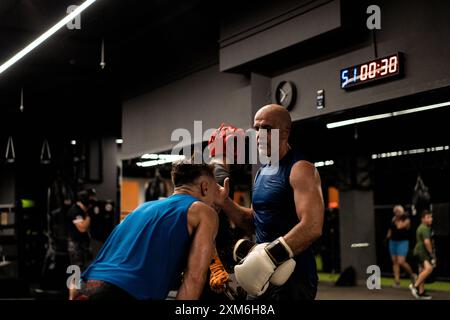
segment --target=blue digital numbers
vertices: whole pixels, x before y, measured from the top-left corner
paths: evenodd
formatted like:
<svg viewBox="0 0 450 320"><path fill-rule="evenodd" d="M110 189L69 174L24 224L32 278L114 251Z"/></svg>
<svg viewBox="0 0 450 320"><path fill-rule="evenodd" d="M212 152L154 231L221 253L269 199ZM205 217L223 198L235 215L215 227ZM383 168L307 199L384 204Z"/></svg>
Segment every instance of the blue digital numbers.
<svg viewBox="0 0 450 320"><path fill-rule="evenodd" d="M349 73L347 69L341 71L341 87L344 88L349 82L348 73Z"/></svg>

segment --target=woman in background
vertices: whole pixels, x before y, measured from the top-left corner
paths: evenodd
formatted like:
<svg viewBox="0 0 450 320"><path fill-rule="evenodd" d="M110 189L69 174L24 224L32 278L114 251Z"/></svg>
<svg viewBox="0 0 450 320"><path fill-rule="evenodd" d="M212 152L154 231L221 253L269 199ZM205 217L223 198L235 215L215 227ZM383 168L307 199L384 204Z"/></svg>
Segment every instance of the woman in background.
<svg viewBox="0 0 450 320"><path fill-rule="evenodd" d="M394 287L400 287L400 266L409 274L413 283L417 277L417 276L412 270L410 266L406 261L409 248L409 231L411 223L408 214L401 205L396 205L393 209L394 216L392 219L390 227L387 234L387 239L389 239L389 250L393 264L394 280Z"/></svg>

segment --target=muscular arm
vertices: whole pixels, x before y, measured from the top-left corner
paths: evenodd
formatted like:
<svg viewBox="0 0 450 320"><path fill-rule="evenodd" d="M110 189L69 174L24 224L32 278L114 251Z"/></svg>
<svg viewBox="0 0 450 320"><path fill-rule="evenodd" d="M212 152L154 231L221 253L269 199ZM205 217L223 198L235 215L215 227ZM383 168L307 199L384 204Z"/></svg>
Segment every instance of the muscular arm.
<svg viewBox="0 0 450 320"><path fill-rule="evenodd" d="M237 204L229 197L225 199L222 209L224 211L231 221L233 221L237 226L246 231L253 231L253 212L252 208L247 208Z"/></svg>
<svg viewBox="0 0 450 320"><path fill-rule="evenodd" d="M189 210L188 217L194 219L193 238L188 259L188 264L184 274L183 282L178 291L176 300L191 300L199 298L204 286L208 269L210 264L214 248L214 240L216 236L218 227L218 217L216 212L210 207L202 203L194 203Z"/></svg>
<svg viewBox="0 0 450 320"><path fill-rule="evenodd" d="M299 253L307 248L321 235L322 231L324 211L324 207L320 177L314 165L306 161L298 161L292 168L290 176L290 183L293 189L296 209L300 222L284 236L286 242L292 250L294 255Z"/></svg>
<svg viewBox="0 0 450 320"><path fill-rule="evenodd" d="M431 240L428 238L426 239L424 239L424 245L426 249L430 254L434 252L433 251Z"/></svg>
<svg viewBox="0 0 450 320"><path fill-rule="evenodd" d="M246 231L253 231L253 209L244 207L237 204L228 196L229 192L229 178L226 178L224 182L224 187L220 187L220 194L216 204L223 210L230 220L236 224L237 226Z"/></svg>

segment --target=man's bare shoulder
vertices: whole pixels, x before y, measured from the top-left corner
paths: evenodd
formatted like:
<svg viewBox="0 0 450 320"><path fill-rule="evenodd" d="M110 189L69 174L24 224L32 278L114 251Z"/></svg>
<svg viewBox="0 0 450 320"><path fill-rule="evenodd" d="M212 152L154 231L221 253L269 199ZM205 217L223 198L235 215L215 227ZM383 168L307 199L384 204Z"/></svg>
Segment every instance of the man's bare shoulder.
<svg viewBox="0 0 450 320"><path fill-rule="evenodd" d="M291 169L289 180L290 180L291 185L297 185L303 182L309 182L318 181L319 175L318 177L318 172L314 164L308 161L304 160L300 160L293 165Z"/></svg>
<svg viewBox="0 0 450 320"><path fill-rule="evenodd" d="M198 223L203 220L214 222L217 218L217 214L215 210L210 206L201 201L196 201L190 206L189 211L189 215L191 215L194 219L198 221Z"/></svg>

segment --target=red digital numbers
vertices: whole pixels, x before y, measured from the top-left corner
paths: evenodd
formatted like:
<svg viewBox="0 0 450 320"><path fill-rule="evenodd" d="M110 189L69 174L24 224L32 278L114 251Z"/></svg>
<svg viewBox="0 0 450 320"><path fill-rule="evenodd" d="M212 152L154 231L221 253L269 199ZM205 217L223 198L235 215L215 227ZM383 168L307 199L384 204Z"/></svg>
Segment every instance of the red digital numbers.
<svg viewBox="0 0 450 320"><path fill-rule="evenodd" d="M369 65L365 64L360 67L360 79L361 81L365 81L368 77L368 66Z"/></svg>
<svg viewBox="0 0 450 320"><path fill-rule="evenodd" d="M369 71L368 75L369 79L372 79L376 77L377 67L377 63L375 62L373 62L369 64Z"/></svg>
<svg viewBox="0 0 450 320"><path fill-rule="evenodd" d="M393 73L397 72L398 68L398 57L396 56L392 56L389 60L389 73Z"/></svg>
<svg viewBox="0 0 450 320"><path fill-rule="evenodd" d="M380 70L381 68L380 76L383 76L387 74L388 72L389 63L389 59L382 59L381 62L381 66Z"/></svg>
<svg viewBox="0 0 450 320"><path fill-rule="evenodd" d="M361 65L359 69L359 80L364 81L376 78L378 76L384 76L388 74L395 73L398 71L398 58L396 55L388 58L381 59L381 61L376 61L366 64Z"/></svg>

